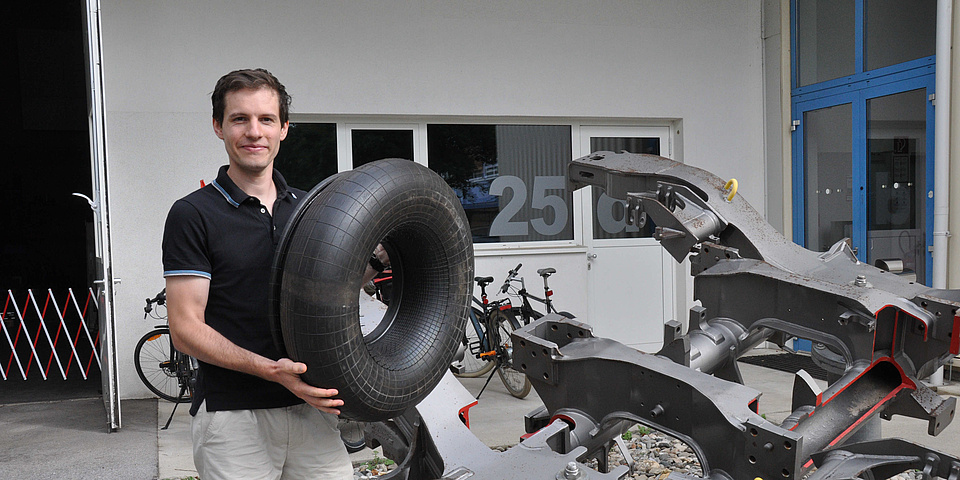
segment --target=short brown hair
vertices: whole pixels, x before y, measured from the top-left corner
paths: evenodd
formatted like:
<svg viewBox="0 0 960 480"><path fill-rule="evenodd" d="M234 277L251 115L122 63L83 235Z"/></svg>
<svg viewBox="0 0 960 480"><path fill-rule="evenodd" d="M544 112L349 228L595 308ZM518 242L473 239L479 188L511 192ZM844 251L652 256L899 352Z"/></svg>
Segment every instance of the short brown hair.
<svg viewBox="0 0 960 480"><path fill-rule="evenodd" d="M227 93L247 89L269 88L275 91L279 98L280 122L285 125L289 119L289 110L291 102L291 96L286 92L285 88L273 74L262 68L257 69L244 69L232 71L219 79L211 96L213 111L213 117L219 124L223 123L225 108L225 97Z"/></svg>

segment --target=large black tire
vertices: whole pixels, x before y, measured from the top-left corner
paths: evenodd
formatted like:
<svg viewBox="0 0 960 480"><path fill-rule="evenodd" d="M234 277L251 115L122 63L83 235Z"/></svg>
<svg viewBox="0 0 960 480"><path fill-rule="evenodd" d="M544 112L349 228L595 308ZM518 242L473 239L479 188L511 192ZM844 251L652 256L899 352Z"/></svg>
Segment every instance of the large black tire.
<svg viewBox="0 0 960 480"><path fill-rule="evenodd" d="M290 232L296 228L314 198L333 181L340 177L341 173L337 173L326 178L316 185L298 205L291 216L279 242L273 263L270 282L269 316L272 328L271 333L275 344L281 355L287 356L285 345L283 339L279 311L281 288L281 279L283 275L283 269L286 264L286 256L292 236Z"/></svg>
<svg viewBox="0 0 960 480"><path fill-rule="evenodd" d="M409 160L389 159L369 163L315 187L300 206L283 234L274 264L273 308L281 352L309 367L302 377L310 385L337 389L345 404L340 408L342 417L362 421L381 421L398 415L421 401L436 385L452 361L463 334L471 292L473 273L473 249L468 222L456 195L440 176L428 169ZM387 250L393 270L393 297L381 323L364 337L359 324L359 297L361 278L371 254L379 242Z"/></svg>

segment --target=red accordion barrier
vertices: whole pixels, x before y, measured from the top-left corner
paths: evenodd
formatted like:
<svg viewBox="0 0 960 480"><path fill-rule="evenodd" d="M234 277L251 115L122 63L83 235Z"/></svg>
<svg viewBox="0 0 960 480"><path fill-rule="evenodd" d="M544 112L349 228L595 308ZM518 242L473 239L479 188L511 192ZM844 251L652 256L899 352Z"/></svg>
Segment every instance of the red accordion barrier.
<svg viewBox="0 0 960 480"><path fill-rule="evenodd" d="M0 372L4 380L18 377L26 381L29 375L41 375L44 380L58 373L65 380L72 373L87 379L91 368L100 369L98 317L98 295L91 287L86 293L82 308L73 289L68 289L61 304L57 300L51 288L47 290L44 299L28 289L22 302L18 302L14 291L8 290L3 307L0 325L0 362Z"/></svg>

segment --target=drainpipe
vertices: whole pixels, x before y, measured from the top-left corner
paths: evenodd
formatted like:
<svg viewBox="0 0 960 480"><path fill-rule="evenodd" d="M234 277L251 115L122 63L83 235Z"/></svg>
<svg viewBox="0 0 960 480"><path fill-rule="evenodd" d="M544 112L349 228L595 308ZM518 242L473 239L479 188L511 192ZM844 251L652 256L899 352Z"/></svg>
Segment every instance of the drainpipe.
<svg viewBox="0 0 960 480"><path fill-rule="evenodd" d="M949 152L951 91L951 54L952 32L952 0L938 0L936 19L935 132L934 214L932 268L932 288L947 289L947 261L949 206L949 176L950 165ZM943 381L943 368L941 367L929 379L933 385L941 385Z"/></svg>

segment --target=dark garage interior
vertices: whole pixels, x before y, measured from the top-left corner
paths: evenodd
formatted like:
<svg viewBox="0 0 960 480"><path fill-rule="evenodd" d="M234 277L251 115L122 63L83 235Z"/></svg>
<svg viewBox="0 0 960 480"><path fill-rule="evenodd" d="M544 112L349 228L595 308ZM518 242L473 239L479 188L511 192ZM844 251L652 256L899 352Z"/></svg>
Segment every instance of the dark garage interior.
<svg viewBox="0 0 960 480"><path fill-rule="evenodd" d="M4 6L2 35L5 43L8 90L3 126L8 135L8 150L0 190L5 208L0 251L0 288L4 297L4 335L0 335L0 366L8 380L0 382L0 404L98 394L100 373L94 360L84 381L76 363L88 363L91 353L89 345L81 351L82 340L76 349L85 362L74 362L68 340L74 341L79 323L76 317L67 316L66 332L58 332L60 320L48 313L46 322L64 369L71 364L65 381L58 365L50 361L52 350L40 332L39 315L28 301L29 289L42 312L54 310L46 301L48 290L64 309L68 289L72 289L82 309L92 282L93 213L85 200L72 194L76 192L91 197L91 164L88 132L82 1L57 1L49 2L10 2ZM87 316L92 335L96 336L96 310L91 308ZM27 340L38 338L35 354L31 352ZM19 364L14 359L11 343L15 344ZM26 382L21 371L28 368ZM41 378L44 369L48 380Z"/></svg>

